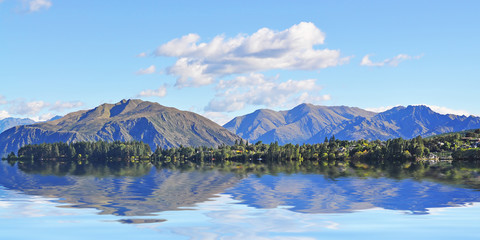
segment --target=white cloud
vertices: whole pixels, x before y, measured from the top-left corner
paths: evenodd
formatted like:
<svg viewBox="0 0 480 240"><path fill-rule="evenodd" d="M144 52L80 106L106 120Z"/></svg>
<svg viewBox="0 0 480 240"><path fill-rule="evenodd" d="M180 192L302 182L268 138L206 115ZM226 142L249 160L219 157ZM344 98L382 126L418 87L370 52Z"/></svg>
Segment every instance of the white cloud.
<svg viewBox="0 0 480 240"><path fill-rule="evenodd" d="M70 102L66 102L56 101L49 109L53 111L61 112L68 109L77 108L83 106L83 102L77 101Z"/></svg>
<svg viewBox="0 0 480 240"><path fill-rule="evenodd" d="M145 69L141 69L136 72L137 75L140 75L151 74L155 73L156 69L154 65L153 65L149 66L149 67Z"/></svg>
<svg viewBox="0 0 480 240"><path fill-rule="evenodd" d="M399 65L399 63L400 63L406 60L414 59L418 59L422 57L422 55L414 56L413 57L405 54L400 54L392 58L386 59L380 62L373 62L370 60L371 54L366 54L362 59L360 65L363 66L367 66L371 67L375 66L380 67L387 66L391 66L395 67Z"/></svg>
<svg viewBox="0 0 480 240"><path fill-rule="evenodd" d="M147 56L146 52L141 52L143 53L139 53L138 55L135 56L138 57L146 57Z"/></svg>
<svg viewBox="0 0 480 240"><path fill-rule="evenodd" d="M263 74L257 73L252 73L247 76L239 76L235 78L232 80L221 80L218 84L216 88L217 90L224 89L245 87L264 84L268 82L274 83L274 80L278 79L278 75L274 78L273 78L268 81Z"/></svg>
<svg viewBox="0 0 480 240"><path fill-rule="evenodd" d="M40 111L49 106L49 104L43 101L38 101L26 102L20 101L22 102L17 102L13 104L10 108L10 110L13 114L24 115L35 115L39 113Z"/></svg>
<svg viewBox="0 0 480 240"><path fill-rule="evenodd" d="M0 110L0 120L10 117L10 115L7 111L3 110Z"/></svg>
<svg viewBox="0 0 480 240"><path fill-rule="evenodd" d="M313 47L324 43L325 34L312 23L308 22L302 22L280 32L265 28L260 29L251 35L241 35L228 39L221 35L215 37L209 42L199 42L200 36L196 34L189 34L162 45L153 53L158 56L167 56L179 58L175 64L167 69L167 73L178 77L176 87L198 86L211 84L216 77L222 77L232 74L240 74L275 69L306 70L315 70L339 65L349 60L349 58L341 58L339 50L317 49Z"/></svg>
<svg viewBox="0 0 480 240"><path fill-rule="evenodd" d="M46 113L44 114L43 114L39 116L37 116L31 117L31 119L37 122L40 122L49 120L57 115L53 114L54 113Z"/></svg>
<svg viewBox="0 0 480 240"><path fill-rule="evenodd" d="M386 63L382 62L373 63L369 58L371 55L368 54L364 56L361 61L360 65L363 66L382 66Z"/></svg>
<svg viewBox="0 0 480 240"><path fill-rule="evenodd" d="M77 108L83 106L83 102L77 101L68 102L56 101L54 104L43 101L34 101L26 102L23 100L15 100L11 101L8 101L7 104L9 110L8 113L14 115L26 116L32 119L37 120L46 120L56 115L47 111L60 112L60 113L66 110Z"/></svg>
<svg viewBox="0 0 480 240"><path fill-rule="evenodd" d="M3 105L7 103L7 102L4 96L0 95L0 105Z"/></svg>
<svg viewBox="0 0 480 240"><path fill-rule="evenodd" d="M386 111L392 109L392 108L400 106L401 105L397 105L395 106L386 106L374 108L366 108L365 110L378 113Z"/></svg>
<svg viewBox="0 0 480 240"><path fill-rule="evenodd" d="M48 9L52 6L52 2L49 0L25 0L24 2L24 6L25 4L28 11L29 12L35 12L39 11L43 9Z"/></svg>
<svg viewBox="0 0 480 240"><path fill-rule="evenodd" d="M205 73L208 65L204 64L200 61L196 60L192 60L187 58L180 58L175 64L174 66L168 68L167 71L170 74L177 75L178 77L175 86L179 87L196 86L208 85L214 82L214 74Z"/></svg>
<svg viewBox="0 0 480 240"><path fill-rule="evenodd" d="M217 93L214 99L209 102L208 106L204 107L206 112L230 112L243 109L247 105L261 105L269 107L274 107L296 104L307 100L317 102L330 99L328 95L317 97L309 95L313 92L318 92L321 88L315 84L316 79L298 80L290 80L278 83L275 78L267 80L263 74L256 73L252 73L247 76L240 76L228 81L220 81L217 87Z"/></svg>
<svg viewBox="0 0 480 240"><path fill-rule="evenodd" d="M304 92L297 98L296 98L295 102L296 104L303 103L317 103L325 101L331 100L331 96L329 95L312 96L310 93L306 92Z"/></svg>
<svg viewBox="0 0 480 240"><path fill-rule="evenodd" d="M470 116L471 114L464 110L458 110L452 109L445 107L433 105L419 104L415 104L412 106L425 106L429 107L432 111L442 114L448 114L461 115ZM389 106L373 108L366 108L366 110L379 113L382 112L384 112L391 109L395 107L401 106L402 105L398 105L394 106Z"/></svg>
<svg viewBox="0 0 480 240"><path fill-rule="evenodd" d="M206 112L202 114L205 117L213 121L222 126L234 118L226 114L219 112Z"/></svg>
<svg viewBox="0 0 480 240"><path fill-rule="evenodd" d="M470 116L471 114L464 110L459 110L451 109L446 107L431 105L424 105L430 108L432 110L438 113L443 114L448 114L461 115Z"/></svg>
<svg viewBox="0 0 480 240"><path fill-rule="evenodd" d="M162 97L166 96L167 92L166 86L165 85L155 90L150 90L150 89L142 91L136 96L138 97L152 97L150 96Z"/></svg>

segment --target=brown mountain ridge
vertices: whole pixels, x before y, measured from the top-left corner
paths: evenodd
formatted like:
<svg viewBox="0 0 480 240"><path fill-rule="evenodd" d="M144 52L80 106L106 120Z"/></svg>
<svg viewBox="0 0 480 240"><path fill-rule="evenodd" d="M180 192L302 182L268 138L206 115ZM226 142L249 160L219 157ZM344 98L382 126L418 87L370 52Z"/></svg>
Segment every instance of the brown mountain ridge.
<svg viewBox="0 0 480 240"><path fill-rule="evenodd" d="M153 150L158 146L165 148L182 146L217 146L223 144L232 144L240 138L212 121L200 115L190 112L163 106L157 103L139 100L123 100L115 104L103 104L93 109L74 112L56 120L29 125L19 126L9 129L0 134L0 152L15 152L23 145L30 144L60 142L91 141L113 141L117 140L124 141L138 140L149 144Z"/></svg>
<svg viewBox="0 0 480 240"><path fill-rule="evenodd" d="M446 115L435 112L426 106L418 106L396 107L381 113L376 113L354 107L340 106L321 106L303 103L289 110L281 111L261 109L247 115L236 117L222 127L201 115L164 106L157 103L139 100L123 100L115 104L103 104L93 109L74 112L56 120L11 128L0 134L0 153L16 152L21 146L28 144L83 141L127 141L136 140L146 142L153 149L157 146L164 148L183 146L217 146L223 144L231 145L242 138L252 143L259 141L266 143L277 142L282 145L289 143L297 144L322 142L334 135L337 139L346 140L366 139L370 140L398 138L410 139L420 135L424 137L445 133L480 128L480 117L470 116Z"/></svg>

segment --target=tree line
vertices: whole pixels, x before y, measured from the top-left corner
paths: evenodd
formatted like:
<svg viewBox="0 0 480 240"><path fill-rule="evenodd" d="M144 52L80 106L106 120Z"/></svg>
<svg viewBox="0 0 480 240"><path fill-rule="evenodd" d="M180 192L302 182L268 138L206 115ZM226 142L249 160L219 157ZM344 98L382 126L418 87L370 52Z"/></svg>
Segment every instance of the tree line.
<svg viewBox="0 0 480 240"><path fill-rule="evenodd" d="M17 158L39 160L75 159L79 160L83 159L94 160L125 159L129 158L142 159L149 159L151 154L151 149L148 144L138 141L123 142L119 141L110 142L102 141L95 142L79 142L65 143L61 142L36 144L28 145L21 147L18 151ZM17 157L13 153L10 153L7 158Z"/></svg>
<svg viewBox="0 0 480 240"><path fill-rule="evenodd" d="M102 141L94 142L54 143L47 143L23 146L18 152L17 156L13 153L9 154L8 159L56 160L60 159L93 160L101 161L108 160L123 160L127 159L140 160L146 160L163 163L188 161L193 163L227 161L240 162L273 162L292 161L301 162L305 160L330 163L338 161L346 162L351 161L359 161L370 163L381 164L385 162L394 163L404 163L409 161L438 159L439 156L461 160L480 160L480 148L474 146L476 139L480 138L480 129L464 133L446 134L428 138L417 137L407 140L400 138L383 141L370 141L366 140L346 141L337 139L333 136L324 139L323 143L313 144L286 144L282 146L277 143L264 144L260 141L252 145L245 140L236 141L234 145L223 145L216 147L200 147L182 146L175 148L164 148L158 147L152 152L149 145L138 141L123 142L119 141L109 142Z"/></svg>

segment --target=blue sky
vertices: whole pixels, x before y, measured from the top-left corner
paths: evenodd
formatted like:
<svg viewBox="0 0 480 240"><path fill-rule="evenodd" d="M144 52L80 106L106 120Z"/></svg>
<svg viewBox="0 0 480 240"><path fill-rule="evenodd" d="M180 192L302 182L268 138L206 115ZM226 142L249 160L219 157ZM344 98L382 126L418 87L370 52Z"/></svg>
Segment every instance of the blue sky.
<svg viewBox="0 0 480 240"><path fill-rule="evenodd" d="M478 29L480 2L476 1L171 1L71 1L49 0L2 0L0 4L0 117L29 117L39 120L81 109L89 109L106 102L111 103L130 98L138 98L199 113L221 123L259 108L288 109L302 102L324 105L341 105L354 106L378 111L392 106L425 104L442 113L453 113L480 116L478 97L480 69L480 33Z"/></svg>

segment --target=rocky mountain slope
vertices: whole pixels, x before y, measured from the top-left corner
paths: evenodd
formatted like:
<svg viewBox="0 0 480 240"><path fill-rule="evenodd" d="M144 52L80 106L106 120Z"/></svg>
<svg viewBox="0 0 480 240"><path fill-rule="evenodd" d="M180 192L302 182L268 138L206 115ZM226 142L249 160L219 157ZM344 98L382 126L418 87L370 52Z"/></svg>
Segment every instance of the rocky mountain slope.
<svg viewBox="0 0 480 240"><path fill-rule="evenodd" d="M165 147L190 146L216 146L222 144L233 144L239 137L210 120L204 117L194 113L163 106L157 103L138 100L124 100L115 104L103 104L93 109L74 112L56 120L12 128L0 134L0 152L7 153L11 151L15 152L22 146L27 144L59 142L86 141L113 141L117 140L124 141L138 140L147 143L153 149L157 146Z"/></svg>
<svg viewBox="0 0 480 240"><path fill-rule="evenodd" d="M323 106L318 106L310 104L301 104L290 110L284 111L276 111L265 109L258 110L250 114L238 117L225 124L224 127L243 138L252 142L261 141L267 143L277 141L281 144L292 143L300 143L305 142L322 130L331 126L335 126L352 119L356 117L371 117L376 114L359 108L340 106L331 107Z"/></svg>
<svg viewBox="0 0 480 240"><path fill-rule="evenodd" d="M381 113L375 113L360 109L342 106L317 106L309 104L302 104L292 109L285 111L276 111L264 109L256 111L250 114L238 117L223 126L227 129L251 142L262 141L266 143L277 141L281 144L292 143L318 143L334 135L337 139L348 140L366 139L371 140L386 140L392 138L402 138L409 139L420 135L424 137L438 134L475 128L480 128L480 118L472 116L445 115L437 113L425 106L396 107Z"/></svg>

